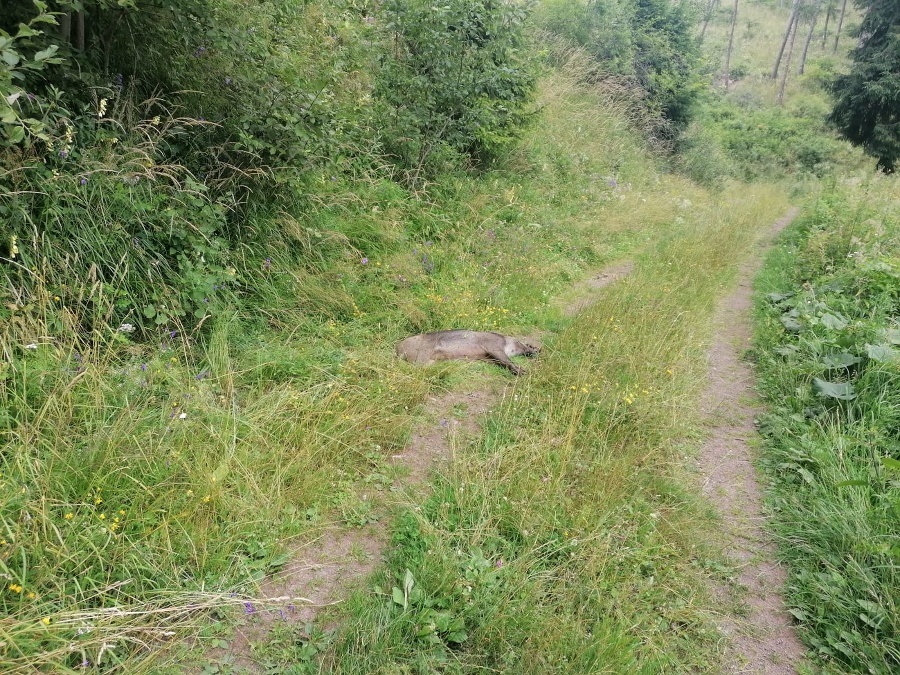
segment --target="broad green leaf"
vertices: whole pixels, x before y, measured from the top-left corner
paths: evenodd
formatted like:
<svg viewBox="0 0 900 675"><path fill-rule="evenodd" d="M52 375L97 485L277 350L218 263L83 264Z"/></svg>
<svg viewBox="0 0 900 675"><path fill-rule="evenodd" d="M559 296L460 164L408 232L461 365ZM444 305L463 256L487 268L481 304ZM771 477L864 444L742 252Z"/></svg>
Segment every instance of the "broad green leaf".
<svg viewBox="0 0 900 675"><path fill-rule="evenodd" d="M823 380L819 378L814 378L813 383L813 389L821 396L841 400L853 400L857 397L854 386L848 382L831 382Z"/></svg>
<svg viewBox="0 0 900 675"><path fill-rule="evenodd" d="M873 360L880 363L887 363L893 361L897 356L898 352L890 346L881 344L873 345L867 343L865 346L867 356Z"/></svg>
<svg viewBox="0 0 900 675"><path fill-rule="evenodd" d="M148 318L153 318L157 314L155 306L151 304L144 307L143 312L144 316Z"/></svg>
<svg viewBox="0 0 900 675"><path fill-rule="evenodd" d="M845 352L826 355L823 359L823 363L829 368L846 368L860 363L862 359L859 357Z"/></svg>
<svg viewBox="0 0 900 675"><path fill-rule="evenodd" d="M25 132L23 128L19 126L12 126L8 132L8 142L11 144L15 144L19 143L24 140L25 136Z"/></svg>
<svg viewBox="0 0 900 675"><path fill-rule="evenodd" d="M36 31L26 24L20 23L17 30L16 38L31 37L41 34L37 31Z"/></svg>
<svg viewBox="0 0 900 675"><path fill-rule="evenodd" d="M880 457L880 461L885 468L891 471L900 471L900 461L889 457Z"/></svg>
<svg viewBox="0 0 900 675"><path fill-rule="evenodd" d="M392 601L396 604L403 607L405 609L407 608L407 604L406 599L402 590L396 586L392 588Z"/></svg>
<svg viewBox="0 0 900 675"><path fill-rule="evenodd" d="M212 480L220 484L227 474L229 470L229 465L227 461L222 461L212 474Z"/></svg>
<svg viewBox="0 0 900 675"><path fill-rule="evenodd" d="M794 296L796 294L792 292L782 293L773 292L766 294L766 298L771 302L776 304L781 302Z"/></svg>
<svg viewBox="0 0 900 675"><path fill-rule="evenodd" d="M847 326L847 322L839 317L829 313L821 315L820 319L821 323L827 328L834 330L841 330Z"/></svg>
<svg viewBox="0 0 900 675"><path fill-rule="evenodd" d="M19 55L15 52L7 49L8 50L3 50L0 56L7 65L11 66L15 66L19 63L20 59Z"/></svg>
<svg viewBox="0 0 900 675"><path fill-rule="evenodd" d="M58 45L51 45L45 49L38 52L34 56L34 61L41 62L46 60L53 56L58 50Z"/></svg>
<svg viewBox="0 0 900 675"><path fill-rule="evenodd" d="M783 316L779 319L787 331L792 332L799 332L803 327L802 323L795 318L788 316Z"/></svg>
<svg viewBox="0 0 900 675"><path fill-rule="evenodd" d="M879 335L881 338L894 345L900 345L900 329L896 328L886 328L879 331Z"/></svg>

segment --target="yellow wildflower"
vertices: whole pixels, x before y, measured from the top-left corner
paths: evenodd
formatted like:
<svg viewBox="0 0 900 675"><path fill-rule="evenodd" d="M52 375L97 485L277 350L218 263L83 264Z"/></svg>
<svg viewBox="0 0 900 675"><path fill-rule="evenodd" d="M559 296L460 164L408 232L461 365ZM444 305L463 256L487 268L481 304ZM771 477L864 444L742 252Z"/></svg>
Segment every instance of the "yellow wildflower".
<svg viewBox="0 0 900 675"><path fill-rule="evenodd" d="M50 625L51 621L52 620L48 617L44 617L41 621L44 625Z"/></svg>
<svg viewBox="0 0 900 675"><path fill-rule="evenodd" d="M71 512L69 512L64 515L64 519L66 520L70 520L74 518L74 514Z"/></svg>

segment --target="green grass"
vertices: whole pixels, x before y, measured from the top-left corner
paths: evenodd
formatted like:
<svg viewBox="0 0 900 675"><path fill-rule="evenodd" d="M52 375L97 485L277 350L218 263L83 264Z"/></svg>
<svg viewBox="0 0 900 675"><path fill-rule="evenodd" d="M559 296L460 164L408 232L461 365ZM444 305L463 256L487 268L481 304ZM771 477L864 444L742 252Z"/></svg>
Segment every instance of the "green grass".
<svg viewBox="0 0 900 675"><path fill-rule="evenodd" d="M762 462L774 487L770 502L781 555L790 569L787 599L811 650L835 672L894 672L900 665L900 592L900 548L896 545L900 527L898 476L900 406L897 347L900 342L896 317L900 288L898 273L898 183L893 179L874 177L860 183L850 182L829 186L774 250L760 279L756 347L762 390L771 410L761 421L766 444Z"/></svg>
<svg viewBox="0 0 900 675"><path fill-rule="evenodd" d="M739 260L748 254L757 234L784 211L782 198L763 189L729 205L698 205L683 211L682 225L643 252L633 275L613 286L552 340L530 375L508 390L499 409L487 419L484 436L472 446L459 448L454 465L436 480L434 491L422 505L410 504L397 519L387 567L375 582L381 590L356 596L349 624L325 656L329 672L356 673L470 672L502 669L508 672L716 672L718 640L705 580L716 565L714 554L704 546L712 532L697 523L707 515L685 472L685 441L696 425L696 397L705 367L705 347L715 300L733 278ZM406 609L390 592L402 588L408 570L415 582Z"/></svg>
<svg viewBox="0 0 900 675"><path fill-rule="evenodd" d="M151 669L171 636L196 635L211 598L224 597L223 607L253 594L255 582L280 565L289 542L310 537L334 520L357 523L356 493L402 447L427 393L473 372L499 376L487 366L458 364L423 370L395 361L391 345L409 332L459 326L514 332L562 329L566 324L555 298L594 268L682 236L705 213L715 213L714 197L682 179L661 174L623 118L615 98L592 94L562 76L544 80L545 121L507 161L510 168L476 177L451 177L419 198L379 178L321 178L314 199L304 192L276 218L263 213L248 221L247 245L231 254L227 296L200 335L172 322L139 340L102 322L88 335L78 330L78 311L86 305L68 274L68 295L54 292L68 269L49 260L35 272L38 305L10 308L1 338L5 359L0 390L3 441L0 570L5 575L0 630L0 662L6 672L77 669L84 660L133 672ZM88 231L101 231L113 211L66 209ZM95 285L87 302L103 316L116 301ZM24 258L34 258L36 242L18 242ZM569 417L576 409L564 404L557 412Z"/></svg>

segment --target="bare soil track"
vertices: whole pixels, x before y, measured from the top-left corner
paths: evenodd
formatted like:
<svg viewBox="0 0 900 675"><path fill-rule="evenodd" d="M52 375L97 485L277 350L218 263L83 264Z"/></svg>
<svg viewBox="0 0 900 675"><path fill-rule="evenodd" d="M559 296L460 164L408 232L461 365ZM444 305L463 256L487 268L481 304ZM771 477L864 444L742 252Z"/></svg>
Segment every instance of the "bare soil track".
<svg viewBox="0 0 900 675"><path fill-rule="evenodd" d="M746 401L752 393L753 373L740 357L749 339L750 282L761 264L761 252L741 268L738 289L720 302L716 318L717 329L709 354L710 381L700 406L710 425L710 433L698 459L703 491L721 514L725 528L725 550L739 570L738 584L746 588L747 615L740 618L724 611L718 623L727 641L728 673L783 675L794 672L804 653L779 593L786 575L774 559L774 550L762 527L763 517L761 491L756 479L749 441L756 433L753 421L759 409ZM381 559L387 538L385 525L377 523L358 529L336 526L324 530L319 537L296 547L293 558L280 573L262 583L260 611L254 611L236 633L229 656L233 664L249 672L261 672L251 646L262 641L277 621L306 624L316 619L321 607L339 602L370 575ZM405 450L391 459L410 472L391 487L399 500L408 499L426 486L428 475L437 465L450 461L457 436L476 434L480 418L503 393L496 386L467 392L446 392L430 396L425 403L424 423L415 429ZM634 264L627 261L609 266L578 286L573 300L561 307L564 314L571 317L593 304L597 291L631 273ZM775 224L761 242L763 248L797 215L794 209ZM732 589L723 585L712 588L715 597L732 601Z"/></svg>
<svg viewBox="0 0 900 675"><path fill-rule="evenodd" d="M756 434L754 419L761 409L753 400L753 371L741 358L750 338L751 282L761 264L761 252L740 268L738 288L719 303L716 316L717 329L709 353L709 381L700 407L710 424L709 434L698 459L703 491L722 516L726 553L738 570L738 584L746 589L746 615L741 617L725 614L720 616L719 628L728 638L726 649L727 673L767 674L776 675L795 673L805 651L797 637L781 595L786 573L775 559L774 548L765 531L762 494L753 463L754 449L750 442ZM776 223L759 244L767 249L774 236L793 220L798 210L793 209ZM713 588L714 597L729 600L732 592L724 585Z"/></svg>

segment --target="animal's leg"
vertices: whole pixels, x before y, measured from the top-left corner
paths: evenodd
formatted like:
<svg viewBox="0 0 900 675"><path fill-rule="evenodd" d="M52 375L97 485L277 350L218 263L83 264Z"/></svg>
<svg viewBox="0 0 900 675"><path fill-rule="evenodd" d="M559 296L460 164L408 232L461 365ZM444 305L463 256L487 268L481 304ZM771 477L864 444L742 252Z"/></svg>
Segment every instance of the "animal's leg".
<svg viewBox="0 0 900 675"><path fill-rule="evenodd" d="M510 370L514 374L518 376L522 375L525 373L524 369L512 362L503 350L497 350L487 352L487 358Z"/></svg>

